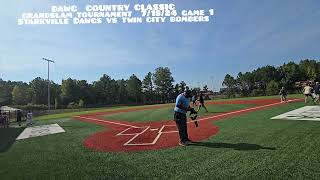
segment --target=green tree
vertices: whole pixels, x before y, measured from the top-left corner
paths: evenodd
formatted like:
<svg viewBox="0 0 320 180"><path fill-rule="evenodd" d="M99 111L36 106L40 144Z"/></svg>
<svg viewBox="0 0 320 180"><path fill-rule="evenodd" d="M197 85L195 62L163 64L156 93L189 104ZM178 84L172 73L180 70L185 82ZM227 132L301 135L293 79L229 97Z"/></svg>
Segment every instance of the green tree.
<svg viewBox="0 0 320 180"><path fill-rule="evenodd" d="M281 75L281 85L286 87L288 91L293 91L295 88L295 82L299 81L303 81L306 80L298 65L293 62L288 62L290 63L284 64L278 68L280 69L279 70Z"/></svg>
<svg viewBox="0 0 320 180"><path fill-rule="evenodd" d="M222 85L226 87L226 93L228 97L235 97L236 91L236 81L233 76L232 76L229 74L228 73L225 77L223 82Z"/></svg>
<svg viewBox="0 0 320 180"><path fill-rule="evenodd" d="M69 78L66 80L62 80L61 91L61 98L64 105L68 105L68 104L77 102L80 98L80 89L77 83L77 80Z"/></svg>
<svg viewBox="0 0 320 180"><path fill-rule="evenodd" d="M192 89L191 90L193 94L200 94L201 90L201 88L200 87L196 87Z"/></svg>
<svg viewBox="0 0 320 180"><path fill-rule="evenodd" d="M168 101L169 102L175 102L176 96L176 92L175 87L176 86L172 85L169 90Z"/></svg>
<svg viewBox="0 0 320 180"><path fill-rule="evenodd" d="M269 95L277 95L279 91L279 83L273 80L269 82L266 87L266 94Z"/></svg>
<svg viewBox="0 0 320 180"><path fill-rule="evenodd" d="M320 69L318 68L318 64L315 60L311 60L308 59L300 61L299 66L300 69L302 74L303 74L306 80L315 80L319 79Z"/></svg>
<svg viewBox="0 0 320 180"><path fill-rule="evenodd" d="M57 98L60 98L61 90L61 85L57 84L52 81L51 80L50 89L50 102L53 102L51 103L55 102L56 97Z"/></svg>
<svg viewBox="0 0 320 180"><path fill-rule="evenodd" d="M6 105L10 105L12 102L12 91L15 85L9 81L10 82L4 81L1 79L0 80L0 106Z"/></svg>
<svg viewBox="0 0 320 180"><path fill-rule="evenodd" d="M13 91L12 89L12 93L13 103L16 105L24 105L28 104L31 100L31 96L32 96L30 89L27 84L22 84L14 86Z"/></svg>
<svg viewBox="0 0 320 180"><path fill-rule="evenodd" d="M77 81L77 85L79 88L79 93L80 91L79 98L81 99L87 103L88 104L94 104L95 102L95 98L92 86L93 85L89 84L86 80L79 80Z"/></svg>
<svg viewBox="0 0 320 180"><path fill-rule="evenodd" d="M119 80L117 80L118 89L117 98L118 96L117 100L118 98L118 103L127 103L128 101L128 92L126 86L127 88L127 81L123 79Z"/></svg>
<svg viewBox="0 0 320 180"><path fill-rule="evenodd" d="M244 74L240 72L239 71L237 78L237 85L241 96L248 96L250 94L254 87L254 78L252 74L253 73L248 72L244 73Z"/></svg>
<svg viewBox="0 0 320 180"><path fill-rule="evenodd" d="M280 74L274 66L272 66L268 65L257 69L253 71L254 81L257 82L262 82L267 83L271 81L272 80L279 81L281 78Z"/></svg>
<svg viewBox="0 0 320 180"><path fill-rule="evenodd" d="M113 88L112 86L116 84L114 80L111 79L111 77L105 74L98 80L93 83L93 87L96 97L96 102L98 102L100 104L109 104L112 102L114 102L114 98L116 97L112 96L116 94L113 94Z"/></svg>
<svg viewBox="0 0 320 180"><path fill-rule="evenodd" d="M179 84L178 83L174 85L173 90L173 97L172 97L174 101L175 99L181 92L180 91Z"/></svg>
<svg viewBox="0 0 320 180"><path fill-rule="evenodd" d="M158 67L157 69L156 67L154 74L153 73L153 78L155 86L155 89L157 93L160 97L162 102L164 102L170 98L168 97L173 85L174 80L172 76L171 75L170 69L167 67Z"/></svg>
<svg viewBox="0 0 320 180"><path fill-rule="evenodd" d="M134 99L137 104L139 100L140 100L142 92L142 83L140 79L135 75L133 74L129 79L127 83L127 91L130 99Z"/></svg>
<svg viewBox="0 0 320 180"><path fill-rule="evenodd" d="M185 82L183 81L181 81L179 85L179 90L181 93L185 91L187 86Z"/></svg>
<svg viewBox="0 0 320 180"><path fill-rule="evenodd" d="M142 82L142 89L145 96L146 101L151 102L149 101L153 101L154 93L154 87L152 81L152 74L150 71L145 77Z"/></svg>
<svg viewBox="0 0 320 180"><path fill-rule="evenodd" d="M47 104L47 93L48 93L47 89L48 85L47 80L45 80L39 77L38 77L34 79L30 82L30 85L32 93L32 103L35 104Z"/></svg>

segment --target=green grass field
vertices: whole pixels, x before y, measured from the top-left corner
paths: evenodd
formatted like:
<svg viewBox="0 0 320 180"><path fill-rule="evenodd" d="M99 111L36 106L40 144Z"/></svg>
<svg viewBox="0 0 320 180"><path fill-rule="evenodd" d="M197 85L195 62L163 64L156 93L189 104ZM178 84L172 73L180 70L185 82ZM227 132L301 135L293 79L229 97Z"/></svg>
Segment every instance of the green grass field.
<svg viewBox="0 0 320 180"><path fill-rule="evenodd" d="M120 109L137 108L143 108L143 106L132 107L126 106L114 106L116 107L101 108L97 108L95 109L82 111L76 112L63 113L46 115L34 118L37 120L46 120L59 119L68 118L84 114L100 112L104 112L116 109ZM255 97L239 98L231 99L233 100L240 100L259 99L278 98L280 97L278 96L264 96L260 97ZM302 98L304 97L300 94L292 94L294 95L289 95L288 98ZM218 99L218 101L229 101L230 99ZM163 105L166 106L171 104L166 104L168 105ZM212 100L210 101L214 101L216 100ZM155 106L157 106L156 104Z"/></svg>
<svg viewBox="0 0 320 180"><path fill-rule="evenodd" d="M173 106L168 106L170 107L166 107L154 109L135 111L121 113L109 114L101 116L97 116L103 119L110 120L120 120L132 122L138 121L141 122L169 120L173 120ZM254 105L244 104L225 104L221 105L207 105L208 112L207 114L203 108L201 108L198 113L199 114L199 118L201 118L201 116L210 116L218 113L222 113L234 110L237 110L247 108L252 106ZM197 110L198 106L194 108Z"/></svg>
<svg viewBox="0 0 320 180"><path fill-rule="evenodd" d="M83 139L96 132L102 131L104 127L71 119L67 115L56 118L36 121L36 124L46 124L57 123L66 130L66 133L52 135L16 141L13 140L23 130L18 128L0 129L0 179L127 179L320 179L320 122L273 120L269 119L279 114L304 106L304 102L295 102L231 118L212 122L220 128L218 134L196 145L184 147L177 147L153 151L122 153L112 153L100 152L88 149L83 146ZM169 118L160 118L172 110L165 107L153 114L148 113L148 118L139 118L141 112L137 111L130 116L122 114L120 120L146 121L149 117L155 120L161 120ZM220 111L229 111L230 106L221 106ZM213 110L218 111L217 107L212 107ZM243 107L231 107L235 109Z"/></svg>

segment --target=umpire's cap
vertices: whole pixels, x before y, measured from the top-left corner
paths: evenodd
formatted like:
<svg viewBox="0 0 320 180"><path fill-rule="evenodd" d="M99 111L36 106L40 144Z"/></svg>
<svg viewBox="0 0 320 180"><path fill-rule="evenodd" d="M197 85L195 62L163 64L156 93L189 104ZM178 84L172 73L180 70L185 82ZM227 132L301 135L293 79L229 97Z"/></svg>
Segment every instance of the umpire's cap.
<svg viewBox="0 0 320 180"><path fill-rule="evenodd" d="M187 98L192 97L192 93L191 90L188 89L184 91Z"/></svg>

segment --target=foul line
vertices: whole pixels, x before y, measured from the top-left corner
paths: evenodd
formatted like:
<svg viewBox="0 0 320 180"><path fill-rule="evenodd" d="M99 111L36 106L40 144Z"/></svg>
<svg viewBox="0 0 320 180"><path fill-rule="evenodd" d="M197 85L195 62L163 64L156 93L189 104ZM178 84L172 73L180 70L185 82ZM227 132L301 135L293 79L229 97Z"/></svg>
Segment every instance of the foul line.
<svg viewBox="0 0 320 180"><path fill-rule="evenodd" d="M252 107L253 108L244 109L236 111L233 111L231 112L218 115L206 117L207 118L198 119L197 122L210 119L220 117L222 117L238 113L243 112L254 110L262 108L276 105L280 104L284 104L281 102L277 102L279 103L274 103L260 106ZM112 124L129 127L134 128L143 128L141 127L136 126L120 123L106 120L102 120L94 118L78 116L73 116L76 118L85 119L95 121ZM302 99L297 99L293 100L289 100L286 102L292 102L299 101ZM193 123L193 121L189 121L186 123Z"/></svg>
<svg viewBox="0 0 320 180"><path fill-rule="evenodd" d="M100 122L114 124L122 126L130 127L135 128L141 128L136 126L120 123L114 122L112 121L102 120L94 118L85 117L79 116L74 116L75 118L86 119Z"/></svg>
<svg viewBox="0 0 320 180"><path fill-rule="evenodd" d="M276 105L281 104L283 104L283 102L280 102L276 103L270 104L259 106L254 107L240 110L236 111L234 111L227 113L222 114L208 117L197 120L198 122L201 121L210 119L214 118L221 117L229 115L238 113L243 112L249 111L262 108ZM302 99L296 99L294 100L288 100L288 102L300 101ZM193 121L189 121L186 123L193 123Z"/></svg>

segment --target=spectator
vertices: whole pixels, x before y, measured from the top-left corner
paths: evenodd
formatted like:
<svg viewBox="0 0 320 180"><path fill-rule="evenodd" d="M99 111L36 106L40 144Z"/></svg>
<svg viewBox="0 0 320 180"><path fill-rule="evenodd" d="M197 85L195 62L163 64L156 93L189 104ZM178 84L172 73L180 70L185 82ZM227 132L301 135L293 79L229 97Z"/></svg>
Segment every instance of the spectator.
<svg viewBox="0 0 320 180"><path fill-rule="evenodd" d="M33 116L31 111L29 110L27 114L27 127L29 125L33 125L33 120L32 119L33 117L31 116Z"/></svg>
<svg viewBox="0 0 320 180"><path fill-rule="evenodd" d="M19 125L20 127L21 125L22 118L22 114L21 110L17 110L17 115L16 119L17 117L17 121Z"/></svg>
<svg viewBox="0 0 320 180"><path fill-rule="evenodd" d="M316 103L320 102L319 101L320 87L319 82L316 82L316 85L314 87L314 102Z"/></svg>
<svg viewBox="0 0 320 180"><path fill-rule="evenodd" d="M196 104L197 98L195 94L194 96L193 94L192 99L193 106L194 106L198 105Z"/></svg>
<svg viewBox="0 0 320 180"><path fill-rule="evenodd" d="M308 97L311 97L314 101L313 95L312 97L312 92L313 90L309 83L307 83L303 90L303 93L305 97L305 105L307 103Z"/></svg>
<svg viewBox="0 0 320 180"><path fill-rule="evenodd" d="M5 127L9 127L9 120L7 115L5 111L1 116L2 118L2 122L4 126Z"/></svg>

